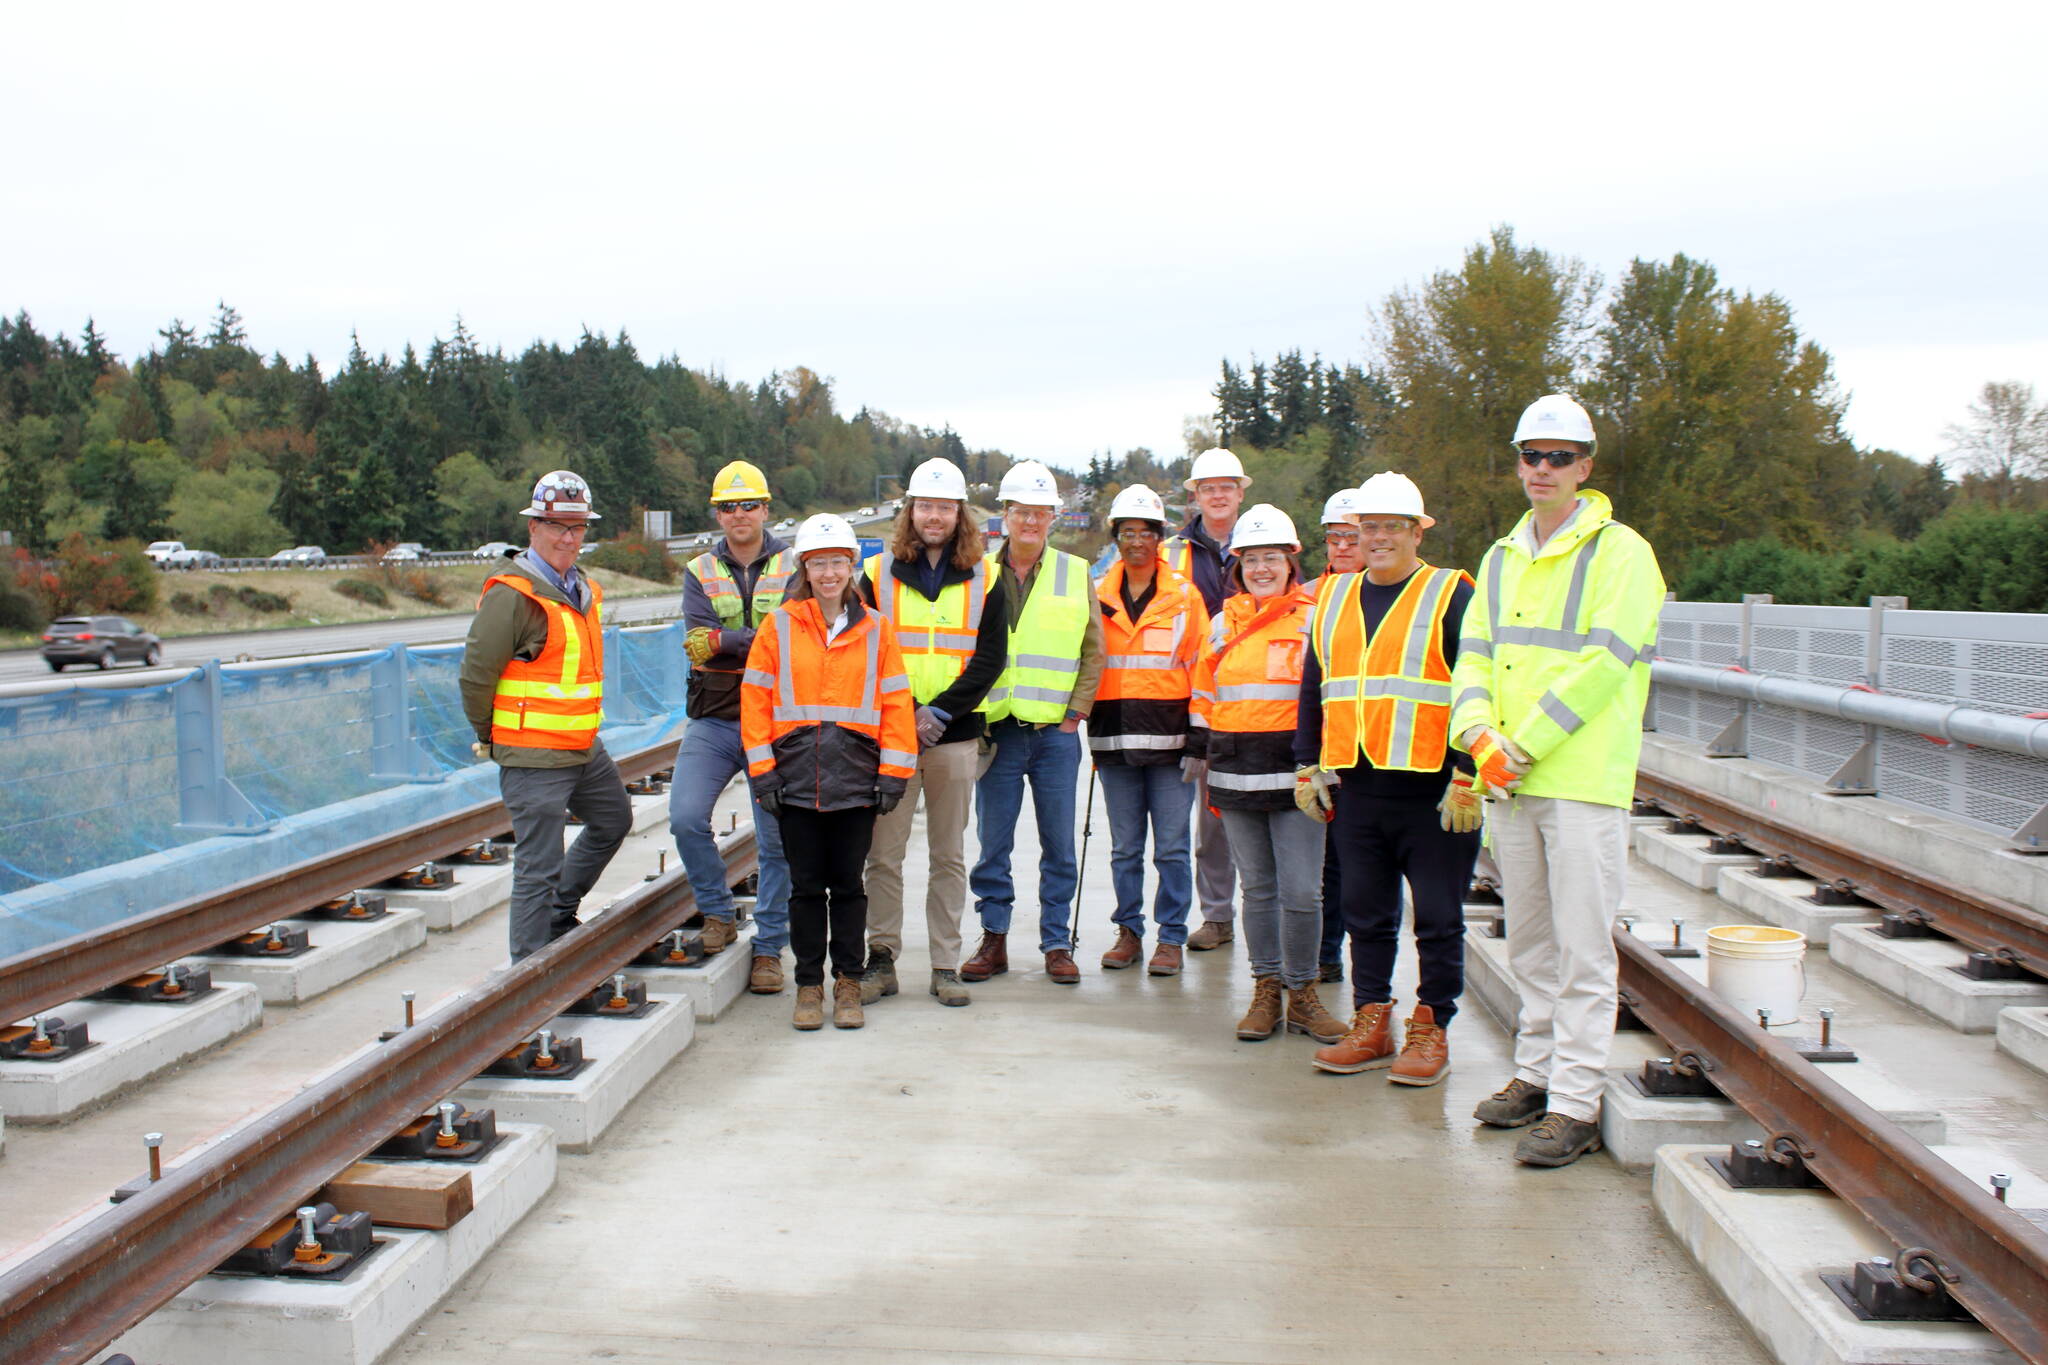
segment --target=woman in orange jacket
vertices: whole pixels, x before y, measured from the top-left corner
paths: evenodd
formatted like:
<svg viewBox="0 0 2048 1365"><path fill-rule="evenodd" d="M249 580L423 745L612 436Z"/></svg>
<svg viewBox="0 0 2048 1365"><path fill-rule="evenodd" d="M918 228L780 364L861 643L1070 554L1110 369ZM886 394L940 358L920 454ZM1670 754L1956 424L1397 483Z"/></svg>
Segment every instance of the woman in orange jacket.
<svg viewBox="0 0 2048 1365"><path fill-rule="evenodd" d="M779 822L791 880L789 916L797 989L793 1026L803 1031L822 1028L824 966L828 948L832 966L835 1027L862 1027L859 980L864 962L866 899L862 878L876 817L898 804L916 767L918 747L910 682L891 626L852 590L859 544L848 522L834 514L818 514L806 520L795 538L802 580L754 636L741 685L741 735L754 797Z"/></svg>
<svg viewBox="0 0 2048 1365"><path fill-rule="evenodd" d="M1225 600L1197 665L1191 711L1190 755L1207 760L1209 799L1219 811L1243 890L1243 922L1254 982L1253 1003L1236 1028L1239 1039L1269 1038L1284 1020L1287 1030L1328 1043L1342 1037L1347 1029L1317 999L1324 828L1298 807L1292 746L1313 596L1303 585L1299 565L1300 544L1290 518L1278 508L1260 503L1238 519L1229 548L1237 556L1228 581L1236 593Z"/></svg>

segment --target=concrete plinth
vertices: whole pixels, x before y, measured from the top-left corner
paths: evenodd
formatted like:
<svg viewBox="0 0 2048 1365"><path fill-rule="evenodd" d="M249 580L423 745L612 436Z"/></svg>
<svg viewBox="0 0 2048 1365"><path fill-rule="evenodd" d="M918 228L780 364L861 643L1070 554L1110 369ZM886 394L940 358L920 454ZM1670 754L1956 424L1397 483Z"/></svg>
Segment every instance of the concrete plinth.
<svg viewBox="0 0 2048 1365"><path fill-rule="evenodd" d="M1506 940L1491 937L1483 928L1468 928L1465 937L1465 994L1476 999L1511 1036L1514 1032L1519 1011L1519 993L1509 966Z"/></svg>
<svg viewBox="0 0 2048 1365"><path fill-rule="evenodd" d="M686 998L697 1021L714 1021L745 993L751 968L754 927L750 925L741 931L739 937L723 951L692 967L653 967L635 966L628 969L636 978L646 980L651 991ZM794 988L786 985L785 994Z"/></svg>
<svg viewBox="0 0 2048 1365"><path fill-rule="evenodd" d="M1750 867L1726 867L1719 871L1715 888L1717 896L1754 923L1773 925L1805 934L1810 947L1826 948L1830 931L1835 924L1870 921L1878 912L1869 905L1830 906L1817 904L1809 898L1819 884L1801 877L1763 876Z"/></svg>
<svg viewBox="0 0 2048 1365"><path fill-rule="evenodd" d="M1708 851L1709 835L1673 835L1660 825L1645 825L1633 830L1632 845L1637 857L1643 862L1698 890L1714 891L1720 870L1732 867L1754 867L1759 860L1755 854L1716 854Z"/></svg>
<svg viewBox="0 0 2048 1365"><path fill-rule="evenodd" d="M2036 1071L2048 1076L2048 1009L2029 1007L2010 1007L1999 1012L1996 1025L1996 1045L1998 1049Z"/></svg>
<svg viewBox="0 0 2048 1365"><path fill-rule="evenodd" d="M0 1110L22 1123L55 1122L72 1117L175 1064L260 1024L262 1007L256 987L241 983L228 983L187 1005L73 1001L49 1012L69 1023L86 1023L93 1046L68 1059L46 1063L22 1061L0 1062Z"/></svg>
<svg viewBox="0 0 2048 1365"><path fill-rule="evenodd" d="M301 1365L371 1365L395 1345L552 1187L557 1167L552 1135L544 1127L501 1125L502 1141L484 1160L470 1168L475 1205L470 1214L445 1232L380 1230L378 1236L389 1241L355 1274L339 1282L207 1276L183 1291L115 1343L115 1348L142 1360L178 1365L188 1362L279 1360Z"/></svg>
<svg viewBox="0 0 2048 1365"><path fill-rule="evenodd" d="M399 909L373 920L358 923L310 921L311 949L297 957L266 959L229 955L201 955L191 959L209 968L215 981L245 982L256 987L263 1002L288 1004L309 1000L424 944L427 932L426 917L422 911Z"/></svg>
<svg viewBox="0 0 2048 1365"><path fill-rule="evenodd" d="M1951 969L1964 963L1969 951L1950 940L1930 938L1886 938L1868 923L1836 925L1828 938L1832 962L1965 1033L1994 1033L2000 1011L2009 1007L2048 1005L2048 985L2027 981L1977 981Z"/></svg>
<svg viewBox="0 0 2048 1365"><path fill-rule="evenodd" d="M580 1036L588 1062L581 1072L562 1082L505 1077L476 1077L454 1091L452 1097L474 1107L493 1107L502 1119L551 1127L562 1151L585 1152L648 1082L689 1045L695 1029L694 1013L680 996L649 994L661 1006L640 1019L561 1016L548 1025L559 1036Z"/></svg>
<svg viewBox="0 0 2048 1365"><path fill-rule="evenodd" d="M1977 1324L1860 1322L1820 1278L1821 1273L1847 1273L1856 1261L1897 1251L1845 1202L1824 1190L1731 1190L1703 1159L1727 1147L1670 1145L1656 1153L1651 1193L1660 1215L1734 1309L1779 1361L1818 1365L2012 1365L2019 1358Z"/></svg>
<svg viewBox="0 0 2048 1365"><path fill-rule="evenodd" d="M643 833L656 828L666 828L669 817L669 795L665 792L656 796L630 798L633 812L631 830L635 834Z"/></svg>
<svg viewBox="0 0 2048 1365"><path fill-rule="evenodd" d="M509 900L513 874L511 864L482 866L451 864L458 881L446 890L386 890L387 903L392 909L403 908L418 910L424 914L427 930L445 932L467 923Z"/></svg>

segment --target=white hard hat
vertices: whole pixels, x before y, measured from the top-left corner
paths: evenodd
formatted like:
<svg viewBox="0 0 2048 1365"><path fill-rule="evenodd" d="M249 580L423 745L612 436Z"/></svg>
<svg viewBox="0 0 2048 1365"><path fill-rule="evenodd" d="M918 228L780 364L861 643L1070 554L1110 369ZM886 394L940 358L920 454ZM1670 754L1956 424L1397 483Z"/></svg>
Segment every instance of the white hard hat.
<svg viewBox="0 0 2048 1365"><path fill-rule="evenodd" d="M1319 522L1324 525L1355 522L1362 508L1359 500L1360 490L1355 488L1341 489L1325 501Z"/></svg>
<svg viewBox="0 0 2048 1365"><path fill-rule="evenodd" d="M1062 503L1054 476L1047 467L1037 461L1025 461L1011 466L1002 479L999 490L999 501L1056 508Z"/></svg>
<svg viewBox="0 0 2048 1365"><path fill-rule="evenodd" d="M969 496L963 472L949 460L936 457L922 463L914 469L906 485L906 495L910 497L961 501L965 502Z"/></svg>
<svg viewBox="0 0 2048 1365"><path fill-rule="evenodd" d="M1397 472L1387 471L1371 476L1356 492L1359 514L1389 514L1413 517L1422 528L1434 526L1436 520L1424 513L1421 491L1411 478Z"/></svg>
<svg viewBox="0 0 2048 1365"><path fill-rule="evenodd" d="M1192 492L1202 480L1230 477L1238 479L1241 487L1248 488L1253 480L1245 474L1241 461L1232 451L1222 448L1212 448L1197 455L1193 462L1189 476L1183 483L1184 488Z"/></svg>
<svg viewBox="0 0 2048 1365"><path fill-rule="evenodd" d="M800 558L814 551L829 549L842 549L857 556L860 548L858 539L850 523L841 515L830 513L818 513L807 518L797 530L794 548Z"/></svg>
<svg viewBox="0 0 2048 1365"><path fill-rule="evenodd" d="M1139 519L1155 522L1163 526L1167 518L1162 499L1147 486L1136 484L1121 488L1111 505L1108 515L1109 525L1113 528L1118 521L1124 519Z"/></svg>
<svg viewBox="0 0 2048 1365"><path fill-rule="evenodd" d="M1566 395L1552 394L1539 398L1525 409L1519 420L1512 442L1517 445L1531 439L1553 439L1586 443L1589 455L1597 442L1589 414L1581 405Z"/></svg>
<svg viewBox="0 0 2048 1365"><path fill-rule="evenodd" d="M1291 552L1300 552L1301 546L1295 528L1288 514L1272 504L1261 503L1256 505L1240 516L1234 527L1228 549L1234 554L1248 548L1265 547L1282 547Z"/></svg>
<svg viewBox="0 0 2048 1365"><path fill-rule="evenodd" d="M555 470L542 474L532 492L530 506L520 510L519 515L565 522L581 523L601 519L592 509L593 499L588 484L580 475L568 470Z"/></svg>

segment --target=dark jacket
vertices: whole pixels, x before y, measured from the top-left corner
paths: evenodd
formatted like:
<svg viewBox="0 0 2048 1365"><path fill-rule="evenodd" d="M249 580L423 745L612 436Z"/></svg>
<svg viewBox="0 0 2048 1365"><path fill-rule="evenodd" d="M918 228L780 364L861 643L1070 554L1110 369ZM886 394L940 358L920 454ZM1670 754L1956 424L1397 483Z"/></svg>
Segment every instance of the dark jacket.
<svg viewBox="0 0 2048 1365"><path fill-rule="evenodd" d="M1220 611L1223 603L1232 591L1227 582L1227 569L1235 558L1206 531L1201 515L1197 513L1188 523L1162 546L1162 556L1178 568L1183 544L1189 546L1187 575L1191 577L1202 597L1207 611L1213 619Z"/></svg>
<svg viewBox="0 0 2048 1365"><path fill-rule="evenodd" d="M949 716L940 744L980 738L986 723L976 709L1006 666L1008 616L1003 576L997 575L985 598L982 623L977 632L975 648L959 677L928 704ZM949 559L941 565L936 585L920 565L915 573L894 569L898 581L933 602L947 588L966 582L982 569L958 569ZM876 603L873 577L863 572L859 581L859 595L870 607Z"/></svg>
<svg viewBox="0 0 2048 1365"><path fill-rule="evenodd" d="M737 562L723 536L710 552L725 564L739 585L745 626L729 627L723 623L696 575L686 569L683 575L682 609L684 631L706 626L721 630L720 648L701 665L692 666L687 683L686 714L689 718L712 718L737 722L739 718L739 680L758 625L752 610L752 593L769 558L789 546L767 530L757 557L747 565ZM789 586L798 581L793 570Z"/></svg>

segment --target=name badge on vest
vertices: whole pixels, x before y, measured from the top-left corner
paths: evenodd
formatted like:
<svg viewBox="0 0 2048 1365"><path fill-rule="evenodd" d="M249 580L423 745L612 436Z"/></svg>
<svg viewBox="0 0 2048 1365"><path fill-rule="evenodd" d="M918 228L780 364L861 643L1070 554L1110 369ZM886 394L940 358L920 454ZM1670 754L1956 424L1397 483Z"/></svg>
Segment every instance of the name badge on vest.
<svg viewBox="0 0 2048 1365"><path fill-rule="evenodd" d="M1302 641L1298 639L1270 641L1267 648L1266 675L1269 680L1282 681L1300 681L1303 674Z"/></svg>
<svg viewBox="0 0 2048 1365"><path fill-rule="evenodd" d="M1146 627L1140 632L1141 648L1148 653L1165 654L1170 653L1173 647L1173 630L1168 627Z"/></svg>

